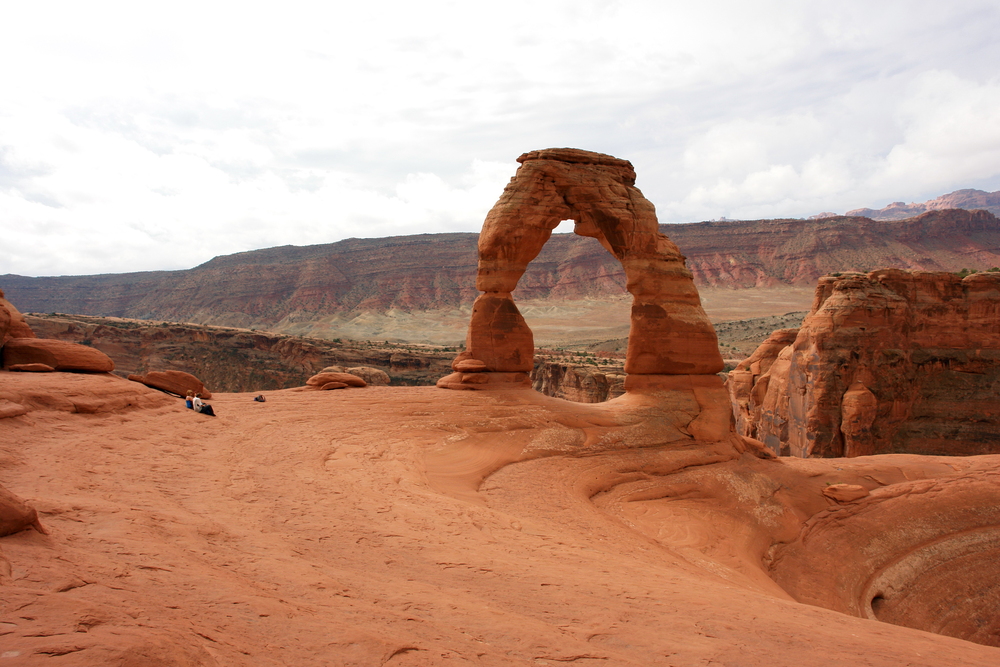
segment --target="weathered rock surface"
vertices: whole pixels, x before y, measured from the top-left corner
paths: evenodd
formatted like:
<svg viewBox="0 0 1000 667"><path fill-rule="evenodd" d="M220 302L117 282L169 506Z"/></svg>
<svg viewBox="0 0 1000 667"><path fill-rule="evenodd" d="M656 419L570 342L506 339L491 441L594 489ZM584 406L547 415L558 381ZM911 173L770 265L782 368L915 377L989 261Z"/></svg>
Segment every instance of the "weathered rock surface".
<svg viewBox="0 0 1000 667"><path fill-rule="evenodd" d="M0 484L0 537L12 534L33 527L41 533L46 532L39 521L36 510Z"/></svg>
<svg viewBox="0 0 1000 667"><path fill-rule="evenodd" d="M532 387L545 395L572 401L586 403L599 403L623 395L625 378L624 372L613 374L602 372L599 368L548 361L536 361L531 374Z"/></svg>
<svg viewBox="0 0 1000 667"><path fill-rule="evenodd" d="M399 350L398 346L346 341L341 342L268 333L174 323L166 324L72 315L46 316L27 315L27 319L42 337L89 344L115 359L116 372L125 375L143 375L152 370L178 370L196 376L217 392L254 392L302 386L308 378L326 367L336 367L338 371L372 368L372 378L382 378L374 371L383 371L393 384L432 384L448 369L453 354L431 346L411 346L411 351ZM366 378L361 370L353 374Z"/></svg>
<svg viewBox="0 0 1000 667"><path fill-rule="evenodd" d="M0 290L0 348L9 340L13 338L34 338L35 334L28 325L23 315L6 299L2 290Z"/></svg>
<svg viewBox="0 0 1000 667"><path fill-rule="evenodd" d="M54 372L55 368L46 364L40 363L27 363L25 364L14 364L7 367L7 370L15 372Z"/></svg>
<svg viewBox="0 0 1000 667"><path fill-rule="evenodd" d="M138 382L153 388L183 397L189 392L198 395L205 399L211 399L212 395L201 380L189 373L173 370L167 371L152 371L144 375L129 375L127 379Z"/></svg>
<svg viewBox="0 0 1000 667"><path fill-rule="evenodd" d="M4 367L19 365L38 364L46 365L57 371L99 372L111 372L115 367L114 362L108 355L94 348L84 345L57 340L36 338L11 338L2 348Z"/></svg>
<svg viewBox="0 0 1000 667"><path fill-rule="evenodd" d="M51 537L25 531L0 539L0 626L3 660L13 664L132 665L336 665L535 667L541 664L654 665L730 664L745 667L801 667L821 657L830 665L996 667L998 649L916 629L994 644L1000 583L995 565L999 457L878 456L849 459L760 459L740 450L741 438L693 444L687 432L698 409L681 392L627 395L598 405L558 401L529 390L454 393L426 387L377 387L337 394L280 389L257 404L250 394L216 394L219 418L207 421L158 391L108 375L3 373L0 394L14 385L26 396L74 391L102 396L113 385L161 402L161 408L85 415L43 410L0 422L0 459L4 484L32 503ZM869 495L841 503L823 492L837 484L863 488ZM705 405L727 404L705 385Z"/></svg>
<svg viewBox="0 0 1000 667"><path fill-rule="evenodd" d="M960 455L1000 452L1000 273L977 273L963 279L955 274L880 270L868 274L824 278L818 283L814 308L798 331L779 331L730 374L728 385L740 433L763 441L776 452L800 456L853 456L897 452Z"/></svg>
<svg viewBox="0 0 1000 667"><path fill-rule="evenodd" d="M367 386L365 380L358 376L349 373L335 372L321 372L309 378L306 382L307 387L322 388L329 383L344 383L346 386L362 388Z"/></svg>

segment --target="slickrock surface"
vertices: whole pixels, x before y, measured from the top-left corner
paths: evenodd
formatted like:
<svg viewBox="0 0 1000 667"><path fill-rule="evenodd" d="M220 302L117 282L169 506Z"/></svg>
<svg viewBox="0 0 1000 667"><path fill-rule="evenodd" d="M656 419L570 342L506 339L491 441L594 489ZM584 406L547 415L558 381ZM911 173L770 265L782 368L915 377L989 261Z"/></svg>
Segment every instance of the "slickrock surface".
<svg viewBox="0 0 1000 667"><path fill-rule="evenodd" d="M776 452L802 456L852 456L896 452L967 455L1000 452L1000 273L979 273L962 278L953 274L880 270L868 274L821 278L813 307L800 329L778 331L730 375L728 384L740 433L761 440Z"/></svg>
<svg viewBox="0 0 1000 667"><path fill-rule="evenodd" d="M0 421L0 483L38 509L48 536L29 529L0 539L0 663L14 665L190 666L347 665L728 665L780 667L810 664L935 667L950 665L993 667L1000 661L999 649L865 618L870 605L875 615L997 644L996 626L943 613L950 591L975 593L978 612L996 620L997 566L990 558L999 486L988 481L1000 458L882 456L843 460L755 458L732 434L712 443L689 438L691 409L632 394L595 406L547 398L528 390L461 392L399 386L330 392L272 391L258 404L251 394L217 394L215 420L184 409L181 401L111 376L0 373L0 387L31 380L33 396L63 392L65 378L97 397L113 384L156 395L157 405L88 415L40 409ZM823 490L842 483L870 490L857 502L835 502ZM872 540L888 526L891 539L873 551ZM931 574L901 589L909 571Z"/></svg>

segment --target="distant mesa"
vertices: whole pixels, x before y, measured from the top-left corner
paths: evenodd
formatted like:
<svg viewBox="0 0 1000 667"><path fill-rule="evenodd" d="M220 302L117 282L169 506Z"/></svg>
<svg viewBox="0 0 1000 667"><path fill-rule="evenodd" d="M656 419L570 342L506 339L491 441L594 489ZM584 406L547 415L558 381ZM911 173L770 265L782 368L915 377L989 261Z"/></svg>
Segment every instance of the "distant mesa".
<svg viewBox="0 0 1000 667"><path fill-rule="evenodd" d="M763 442L776 453L802 457L850 457L889 453L960 455L1000 453L1000 272L980 272L964 277L950 273L884 269L868 273L824 277L818 283L814 305L801 328L777 331L729 375L728 384L739 433Z"/></svg>

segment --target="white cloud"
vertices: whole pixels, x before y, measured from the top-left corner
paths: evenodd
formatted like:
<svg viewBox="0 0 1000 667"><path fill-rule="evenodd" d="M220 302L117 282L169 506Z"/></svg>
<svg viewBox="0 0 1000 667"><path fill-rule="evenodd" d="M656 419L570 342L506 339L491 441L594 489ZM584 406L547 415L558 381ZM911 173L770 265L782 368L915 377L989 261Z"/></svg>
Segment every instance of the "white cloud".
<svg viewBox="0 0 1000 667"><path fill-rule="evenodd" d="M788 0L688 2L614 1L468 3L430 0L426 2L322 3L172 3L170 7L127 3L21 3L6 9L0 29L0 59L18 65L0 68L0 273L53 274L187 267L219 254L275 245L325 243L348 237L478 229L526 149L568 145L611 153L634 161L644 193L656 204L661 220L794 216L938 195L972 182L1000 184L1000 125L997 121L1000 9L990 2L840 2L834 6Z"/></svg>

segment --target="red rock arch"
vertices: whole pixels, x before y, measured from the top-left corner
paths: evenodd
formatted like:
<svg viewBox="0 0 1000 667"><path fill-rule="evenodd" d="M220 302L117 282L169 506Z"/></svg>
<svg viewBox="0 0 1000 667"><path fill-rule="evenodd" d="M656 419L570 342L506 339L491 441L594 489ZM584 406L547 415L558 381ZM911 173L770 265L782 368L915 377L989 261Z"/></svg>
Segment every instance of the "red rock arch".
<svg viewBox="0 0 1000 667"><path fill-rule="evenodd" d="M482 293L474 304L465 349L452 366L458 372L439 381L439 387L474 388L496 383L525 383L532 368L534 348L532 333L517 309L511 294L527 267L562 220L573 219L576 234L595 238L624 265L628 290L633 296L630 336L625 368L633 388L641 384L635 376L666 375L716 375L723 367L714 330L703 309L691 275L677 246L659 231L654 207L634 185L636 175L630 162L599 153L564 148L533 151L519 156L520 167L487 217L480 235L477 287Z"/></svg>

